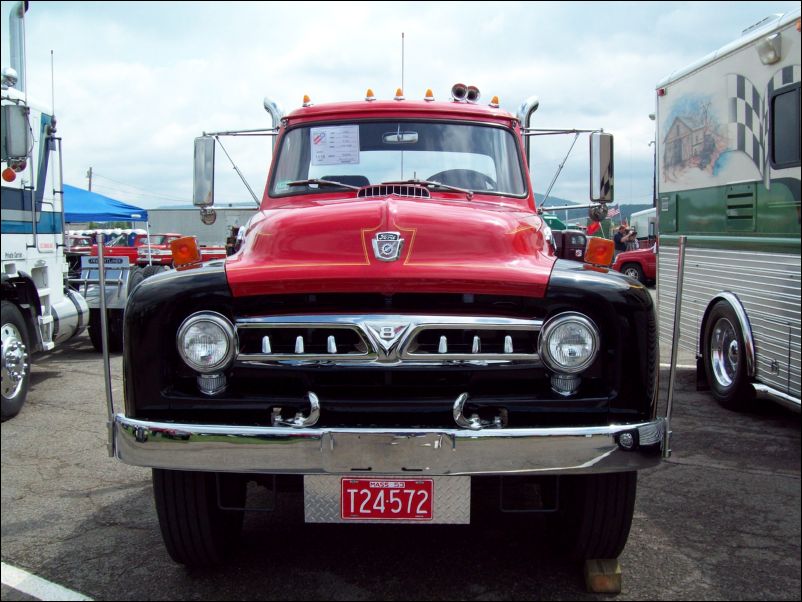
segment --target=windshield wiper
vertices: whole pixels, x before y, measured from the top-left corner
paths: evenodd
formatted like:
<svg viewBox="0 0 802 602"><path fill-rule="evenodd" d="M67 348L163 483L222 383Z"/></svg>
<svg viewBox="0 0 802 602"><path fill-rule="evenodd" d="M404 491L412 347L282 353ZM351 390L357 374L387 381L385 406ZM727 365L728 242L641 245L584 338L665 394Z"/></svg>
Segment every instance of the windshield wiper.
<svg viewBox="0 0 802 602"><path fill-rule="evenodd" d="M289 182L288 181L287 186L301 186L311 184L335 186L343 187L348 189L355 190L360 190L360 187L346 184L340 182L329 180L313 178L314 179L308 179Z"/></svg>
<svg viewBox="0 0 802 602"><path fill-rule="evenodd" d="M410 179L402 181L383 182L382 185L392 185L417 184L427 186L437 186L449 190L464 193L469 201L472 199L474 194L473 190L453 186L441 183L436 181L416 179Z"/></svg>

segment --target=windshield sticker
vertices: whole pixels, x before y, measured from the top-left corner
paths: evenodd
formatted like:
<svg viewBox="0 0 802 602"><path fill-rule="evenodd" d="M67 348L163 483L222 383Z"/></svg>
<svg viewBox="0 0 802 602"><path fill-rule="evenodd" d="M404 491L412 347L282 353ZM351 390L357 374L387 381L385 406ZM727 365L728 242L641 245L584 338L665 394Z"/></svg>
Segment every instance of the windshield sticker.
<svg viewBox="0 0 802 602"><path fill-rule="evenodd" d="M359 125L347 125L345 126L336 126L311 128L310 132L311 150L311 162L312 166L326 165L359 164Z"/></svg>

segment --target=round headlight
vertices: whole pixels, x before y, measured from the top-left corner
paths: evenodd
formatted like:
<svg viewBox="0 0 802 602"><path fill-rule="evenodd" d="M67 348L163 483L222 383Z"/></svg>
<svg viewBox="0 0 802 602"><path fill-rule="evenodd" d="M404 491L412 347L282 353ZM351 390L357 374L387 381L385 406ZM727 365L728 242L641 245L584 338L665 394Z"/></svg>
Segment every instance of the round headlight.
<svg viewBox="0 0 802 602"><path fill-rule="evenodd" d="M540 355L547 367L559 373L573 374L583 371L592 364L598 354L600 337L598 330L591 320L580 314L574 313L563 313L548 320L541 331L538 346Z"/></svg>
<svg viewBox="0 0 802 602"><path fill-rule="evenodd" d="M181 325L178 331L176 340L179 353L186 364L191 368L199 372L206 373L214 372L226 368L233 358L236 348L236 334L232 325L225 317L219 314L210 312L201 312L189 316Z"/></svg>

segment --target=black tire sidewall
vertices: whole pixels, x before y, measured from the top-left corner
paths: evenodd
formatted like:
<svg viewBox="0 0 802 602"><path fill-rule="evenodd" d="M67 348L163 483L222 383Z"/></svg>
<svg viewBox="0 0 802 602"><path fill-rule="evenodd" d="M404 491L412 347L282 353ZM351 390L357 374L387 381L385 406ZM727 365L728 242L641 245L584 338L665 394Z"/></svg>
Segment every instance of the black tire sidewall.
<svg viewBox="0 0 802 602"><path fill-rule="evenodd" d="M0 323L5 324L9 323L14 325L22 338L28 357L27 368L23 377L23 383L21 388L15 397L8 399L2 396L1 408L2 420L9 419L17 415L23 406L26 399L30 384L31 361L31 354L30 339L27 327L23 316L19 309L11 302L3 300L0 312ZM4 348L0 352L5 353Z"/></svg>

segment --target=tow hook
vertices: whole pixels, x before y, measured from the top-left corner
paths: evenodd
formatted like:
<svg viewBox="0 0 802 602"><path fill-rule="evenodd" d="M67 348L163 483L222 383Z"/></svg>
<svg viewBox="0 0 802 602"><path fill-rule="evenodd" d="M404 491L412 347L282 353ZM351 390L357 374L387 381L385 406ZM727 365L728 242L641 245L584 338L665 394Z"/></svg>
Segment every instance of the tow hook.
<svg viewBox="0 0 802 602"><path fill-rule="evenodd" d="M307 399L310 405L310 411L308 416L304 416L302 412L297 412L294 418L289 420L283 419L281 415L282 408L278 407L273 408L271 419L274 427L279 426L297 428L307 428L316 424L320 416L320 405L318 397L313 392L307 392Z"/></svg>
<svg viewBox="0 0 802 602"><path fill-rule="evenodd" d="M478 413L472 413L470 417L466 417L464 413L464 407L470 396L466 393L462 393L456 400L453 406L453 416L455 421L458 426L472 430L479 430L490 427L495 428L503 428L508 423L508 416L506 409L500 409L492 421L486 420L481 420Z"/></svg>

